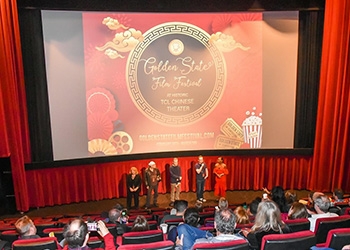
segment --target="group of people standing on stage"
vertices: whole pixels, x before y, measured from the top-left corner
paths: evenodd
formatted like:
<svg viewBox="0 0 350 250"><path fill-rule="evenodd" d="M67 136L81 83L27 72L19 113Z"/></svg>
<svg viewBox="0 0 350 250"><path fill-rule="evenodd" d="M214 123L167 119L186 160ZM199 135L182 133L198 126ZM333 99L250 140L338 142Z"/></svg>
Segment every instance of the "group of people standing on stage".
<svg viewBox="0 0 350 250"><path fill-rule="evenodd" d="M150 161L144 173L144 181L147 191L147 195L145 209L150 208L151 204L152 192L153 194L153 207L158 207L157 198L158 200L158 185L161 180L161 174L154 161ZM136 167L131 167L129 174L127 176L127 208L131 209L132 200L134 200L134 205L137 210L139 207L139 195L142 182L141 177ZM223 157L218 157L217 162L213 170L213 174L215 175L215 181L214 194L218 197L226 197L227 182L227 176L229 172L225 163L224 162ZM182 173L179 165L178 158L173 158L173 162L169 168L171 192L170 193L170 202L169 206L174 206L174 201L180 200ZM209 175L208 168L202 156L200 154L198 161L195 165L196 177L196 188L197 202L200 203L206 202L203 196L204 192L205 182Z"/></svg>

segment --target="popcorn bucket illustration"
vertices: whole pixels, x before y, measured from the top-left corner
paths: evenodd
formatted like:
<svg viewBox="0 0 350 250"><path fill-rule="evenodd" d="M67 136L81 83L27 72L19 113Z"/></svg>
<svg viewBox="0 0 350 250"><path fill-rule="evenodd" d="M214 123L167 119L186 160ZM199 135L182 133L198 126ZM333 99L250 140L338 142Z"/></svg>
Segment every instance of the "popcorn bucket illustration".
<svg viewBox="0 0 350 250"><path fill-rule="evenodd" d="M242 125L244 136L244 141L245 143L249 143L251 149L252 148L261 148L262 138L262 113L258 114L260 115L256 117L255 112L250 113L248 110L246 114L248 117L243 121ZM255 108L252 109L255 110Z"/></svg>

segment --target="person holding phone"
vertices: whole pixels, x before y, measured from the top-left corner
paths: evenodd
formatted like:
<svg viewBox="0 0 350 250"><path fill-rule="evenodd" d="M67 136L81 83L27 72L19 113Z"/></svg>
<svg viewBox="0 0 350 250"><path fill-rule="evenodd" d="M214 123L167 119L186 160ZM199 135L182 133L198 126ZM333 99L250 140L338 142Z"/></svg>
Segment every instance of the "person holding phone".
<svg viewBox="0 0 350 250"><path fill-rule="evenodd" d="M208 177L208 169L206 163L205 163L202 155L201 154L198 158L198 161L195 166L196 174L196 179L197 197L197 202L199 203L206 202L206 201L203 196L204 192L205 182Z"/></svg>
<svg viewBox="0 0 350 250"><path fill-rule="evenodd" d="M88 250L92 249L87 246L89 238L89 233L87 223L81 219L74 219L69 223L65 225L63 232L63 236L66 243L63 249L66 250L81 249ZM114 244L114 238L112 234L111 234L103 221L99 220L97 223L97 232L103 237L105 246L104 250L114 250L117 248ZM97 249L103 249L101 248L94 248Z"/></svg>

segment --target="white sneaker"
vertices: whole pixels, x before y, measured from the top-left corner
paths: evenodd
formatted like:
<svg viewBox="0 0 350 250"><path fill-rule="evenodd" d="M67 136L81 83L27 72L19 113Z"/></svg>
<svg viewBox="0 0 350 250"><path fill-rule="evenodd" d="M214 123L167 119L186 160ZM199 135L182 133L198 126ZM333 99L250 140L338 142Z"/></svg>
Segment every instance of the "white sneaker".
<svg viewBox="0 0 350 250"><path fill-rule="evenodd" d="M202 201L201 200L197 200L197 203L202 203Z"/></svg>
<svg viewBox="0 0 350 250"><path fill-rule="evenodd" d="M206 199L202 198L202 202L206 202Z"/></svg>

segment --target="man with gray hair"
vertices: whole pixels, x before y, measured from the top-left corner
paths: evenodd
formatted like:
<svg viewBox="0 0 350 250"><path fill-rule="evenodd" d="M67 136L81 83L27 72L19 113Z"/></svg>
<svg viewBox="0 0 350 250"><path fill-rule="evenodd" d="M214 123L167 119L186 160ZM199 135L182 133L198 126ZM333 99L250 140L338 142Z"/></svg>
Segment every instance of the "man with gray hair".
<svg viewBox="0 0 350 250"><path fill-rule="evenodd" d="M316 214L312 214L310 218L308 218L310 222L310 229L313 233L314 232L316 223L316 220L319 218L330 217L334 217L338 216L337 214L329 212L330 204L331 204L329 198L325 195L320 195L316 197L314 201L314 207Z"/></svg>
<svg viewBox="0 0 350 250"><path fill-rule="evenodd" d="M245 239L244 237L235 234L236 222L236 217L232 211L231 209L222 209L224 210L220 210L216 211L214 221L214 227L216 230L216 236L214 237L204 238L198 239L194 242L196 243L213 243L229 241L234 240L240 240Z"/></svg>

